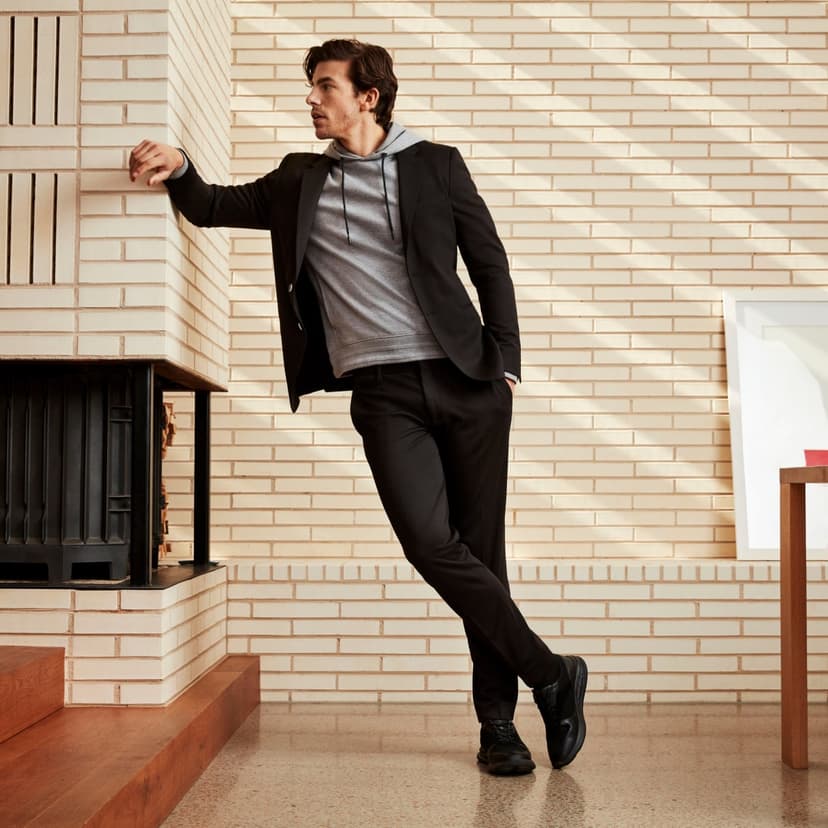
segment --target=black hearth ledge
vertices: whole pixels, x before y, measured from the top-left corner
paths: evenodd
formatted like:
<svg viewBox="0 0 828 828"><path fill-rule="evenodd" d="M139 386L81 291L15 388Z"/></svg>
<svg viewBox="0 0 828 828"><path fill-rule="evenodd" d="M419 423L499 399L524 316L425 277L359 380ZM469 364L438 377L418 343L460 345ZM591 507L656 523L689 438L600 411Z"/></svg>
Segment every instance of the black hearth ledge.
<svg viewBox="0 0 828 828"><path fill-rule="evenodd" d="M122 580L113 581L105 580L69 580L52 584L45 580L0 580L0 590L7 589L58 589L89 590L156 590L169 588L178 584L225 567L222 562L214 562L204 565L195 565L189 562L162 565L152 572L152 583L147 585L132 585L129 577Z"/></svg>

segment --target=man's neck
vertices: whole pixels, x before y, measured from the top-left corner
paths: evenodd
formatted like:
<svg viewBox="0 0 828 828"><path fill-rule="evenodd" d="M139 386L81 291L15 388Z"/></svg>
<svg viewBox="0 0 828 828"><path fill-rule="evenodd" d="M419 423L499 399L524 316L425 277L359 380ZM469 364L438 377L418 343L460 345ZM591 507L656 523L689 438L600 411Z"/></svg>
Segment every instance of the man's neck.
<svg viewBox="0 0 828 828"><path fill-rule="evenodd" d="M385 129L372 120L371 124L366 124L365 128L358 130L355 134L342 137L338 139L339 144L349 152L363 157L368 156L375 152L385 140L387 136Z"/></svg>

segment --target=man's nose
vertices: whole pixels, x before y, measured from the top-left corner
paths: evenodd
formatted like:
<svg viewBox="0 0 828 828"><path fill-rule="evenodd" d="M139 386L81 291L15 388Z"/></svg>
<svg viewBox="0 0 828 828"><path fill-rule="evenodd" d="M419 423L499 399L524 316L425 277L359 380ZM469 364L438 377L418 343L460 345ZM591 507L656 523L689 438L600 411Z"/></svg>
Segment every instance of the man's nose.
<svg viewBox="0 0 828 828"><path fill-rule="evenodd" d="M305 103L310 106L313 106L317 101L313 91L309 92L305 99Z"/></svg>

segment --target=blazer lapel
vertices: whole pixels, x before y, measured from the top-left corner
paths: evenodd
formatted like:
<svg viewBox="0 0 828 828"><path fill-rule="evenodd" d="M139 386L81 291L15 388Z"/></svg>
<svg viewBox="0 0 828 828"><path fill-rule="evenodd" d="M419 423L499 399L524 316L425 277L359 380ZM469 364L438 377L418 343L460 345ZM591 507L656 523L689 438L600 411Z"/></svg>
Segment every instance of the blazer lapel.
<svg viewBox="0 0 828 828"><path fill-rule="evenodd" d="M415 145L401 152L396 156L398 167L400 215L403 231L403 241L406 246L419 197L422 177L418 172L419 168L419 144Z"/></svg>
<svg viewBox="0 0 828 828"><path fill-rule="evenodd" d="M300 189L297 211L295 269L294 278L298 276L304 257L319 198L332 162L327 156L321 156L303 173Z"/></svg>

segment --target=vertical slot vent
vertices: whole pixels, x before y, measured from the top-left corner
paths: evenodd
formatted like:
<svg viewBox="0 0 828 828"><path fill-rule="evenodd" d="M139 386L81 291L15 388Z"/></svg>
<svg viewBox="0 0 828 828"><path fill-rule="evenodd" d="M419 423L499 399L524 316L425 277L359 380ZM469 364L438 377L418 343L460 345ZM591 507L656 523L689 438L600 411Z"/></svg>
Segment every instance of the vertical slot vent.
<svg viewBox="0 0 828 828"><path fill-rule="evenodd" d="M65 129L78 123L79 17L75 15L47 15L15 14L0 17L0 125L7 128L2 154L5 171L0 172L0 286L68 284L75 277L78 206L76 172L64 172L66 151L75 145L74 131ZM49 155L56 157L54 167Z"/></svg>
<svg viewBox="0 0 828 828"><path fill-rule="evenodd" d="M6 124L17 126L49 126L74 122L76 111L76 92L78 49L77 37L78 31L77 18L45 17L17 15L0 19L0 55L6 55L0 58L0 116Z"/></svg>
<svg viewBox="0 0 828 828"><path fill-rule="evenodd" d="M75 176L71 173L35 172L0 173L0 285L55 284L66 279L59 279L56 271L59 264L67 265L70 273L74 270L73 256L58 248L69 247L76 233Z"/></svg>

